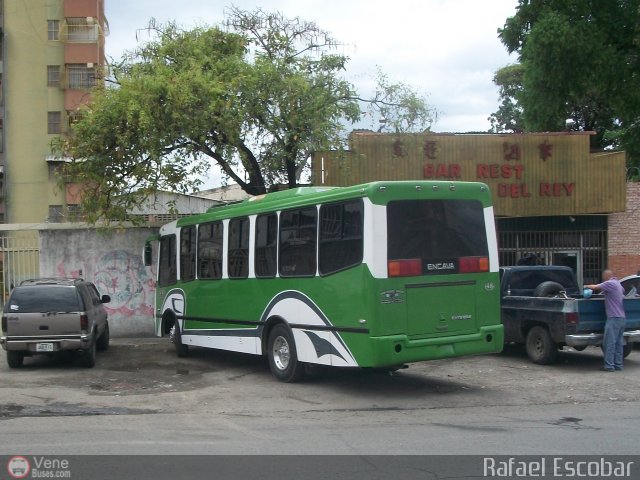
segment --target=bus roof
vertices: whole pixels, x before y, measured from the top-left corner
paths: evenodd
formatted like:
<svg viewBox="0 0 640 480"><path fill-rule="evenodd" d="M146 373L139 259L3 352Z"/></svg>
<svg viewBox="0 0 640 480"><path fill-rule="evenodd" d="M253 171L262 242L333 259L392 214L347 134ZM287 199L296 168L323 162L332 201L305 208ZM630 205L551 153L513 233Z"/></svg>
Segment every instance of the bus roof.
<svg viewBox="0 0 640 480"><path fill-rule="evenodd" d="M490 206L492 202L489 188L484 183L476 182L436 181L418 181L380 181L346 187L315 186L309 187L300 187L257 196L238 202L221 206L212 206L206 212L177 220L177 226L189 225L201 222L260 213L309 205L345 200L351 198L370 197L374 203L384 204L391 200L400 199L425 198L425 191L433 192L432 198L446 199L452 198L476 199L481 201L484 207Z"/></svg>

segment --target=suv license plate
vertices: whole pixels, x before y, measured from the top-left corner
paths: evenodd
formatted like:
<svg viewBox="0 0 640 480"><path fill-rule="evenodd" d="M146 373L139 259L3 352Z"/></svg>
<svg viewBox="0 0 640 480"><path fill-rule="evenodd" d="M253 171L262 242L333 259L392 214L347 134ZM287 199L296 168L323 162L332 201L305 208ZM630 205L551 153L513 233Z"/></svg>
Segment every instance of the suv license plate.
<svg viewBox="0 0 640 480"><path fill-rule="evenodd" d="M36 345L36 352L54 352L53 343L39 343L37 344Z"/></svg>

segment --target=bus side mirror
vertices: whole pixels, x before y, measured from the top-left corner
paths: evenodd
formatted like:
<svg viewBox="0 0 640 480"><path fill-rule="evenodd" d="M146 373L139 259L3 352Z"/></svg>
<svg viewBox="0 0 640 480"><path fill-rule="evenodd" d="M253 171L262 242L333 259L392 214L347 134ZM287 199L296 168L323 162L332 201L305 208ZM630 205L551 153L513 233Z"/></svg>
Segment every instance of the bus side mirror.
<svg viewBox="0 0 640 480"><path fill-rule="evenodd" d="M144 247L143 256L144 265L147 266L151 266L152 262L152 247L151 243L146 242Z"/></svg>

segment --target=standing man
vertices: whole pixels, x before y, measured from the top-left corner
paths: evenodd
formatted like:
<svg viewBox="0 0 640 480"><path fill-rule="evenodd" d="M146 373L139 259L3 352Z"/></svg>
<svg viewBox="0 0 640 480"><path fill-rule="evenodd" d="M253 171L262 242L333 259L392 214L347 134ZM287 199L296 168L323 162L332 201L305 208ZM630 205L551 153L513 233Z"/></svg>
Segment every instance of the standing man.
<svg viewBox="0 0 640 480"><path fill-rule="evenodd" d="M607 317L605 328L603 343L604 359L604 370L611 372L615 370L623 370L623 337L625 326L625 314L623 305L624 289L619 281L614 275L612 270L608 269L603 271L602 277L603 282L599 284L585 285L585 288L589 288L595 291L601 291L604 295L605 310Z"/></svg>

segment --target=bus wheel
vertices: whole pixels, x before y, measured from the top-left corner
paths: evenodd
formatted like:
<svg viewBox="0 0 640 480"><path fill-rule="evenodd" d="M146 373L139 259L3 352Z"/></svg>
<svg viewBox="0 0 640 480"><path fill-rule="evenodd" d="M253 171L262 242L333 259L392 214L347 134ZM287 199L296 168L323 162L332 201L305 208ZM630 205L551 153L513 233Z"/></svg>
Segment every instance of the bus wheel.
<svg viewBox="0 0 640 480"><path fill-rule="evenodd" d="M557 346L553 341L549 332L546 328L539 326L535 326L529 330L526 339L526 346L527 354L534 363L541 364L549 364L553 362L557 355Z"/></svg>
<svg viewBox="0 0 640 480"><path fill-rule="evenodd" d="M297 360L297 354L295 344L292 333L286 326L279 324L274 327L269 334L268 343L268 358L271 371L274 376L279 380L285 382L295 382L300 380L304 377L305 371L305 365Z"/></svg>
<svg viewBox="0 0 640 480"><path fill-rule="evenodd" d="M175 348L176 353L178 357L183 358L188 356L188 345L184 345L181 340L181 334L177 322L171 327L170 334L170 338Z"/></svg>

